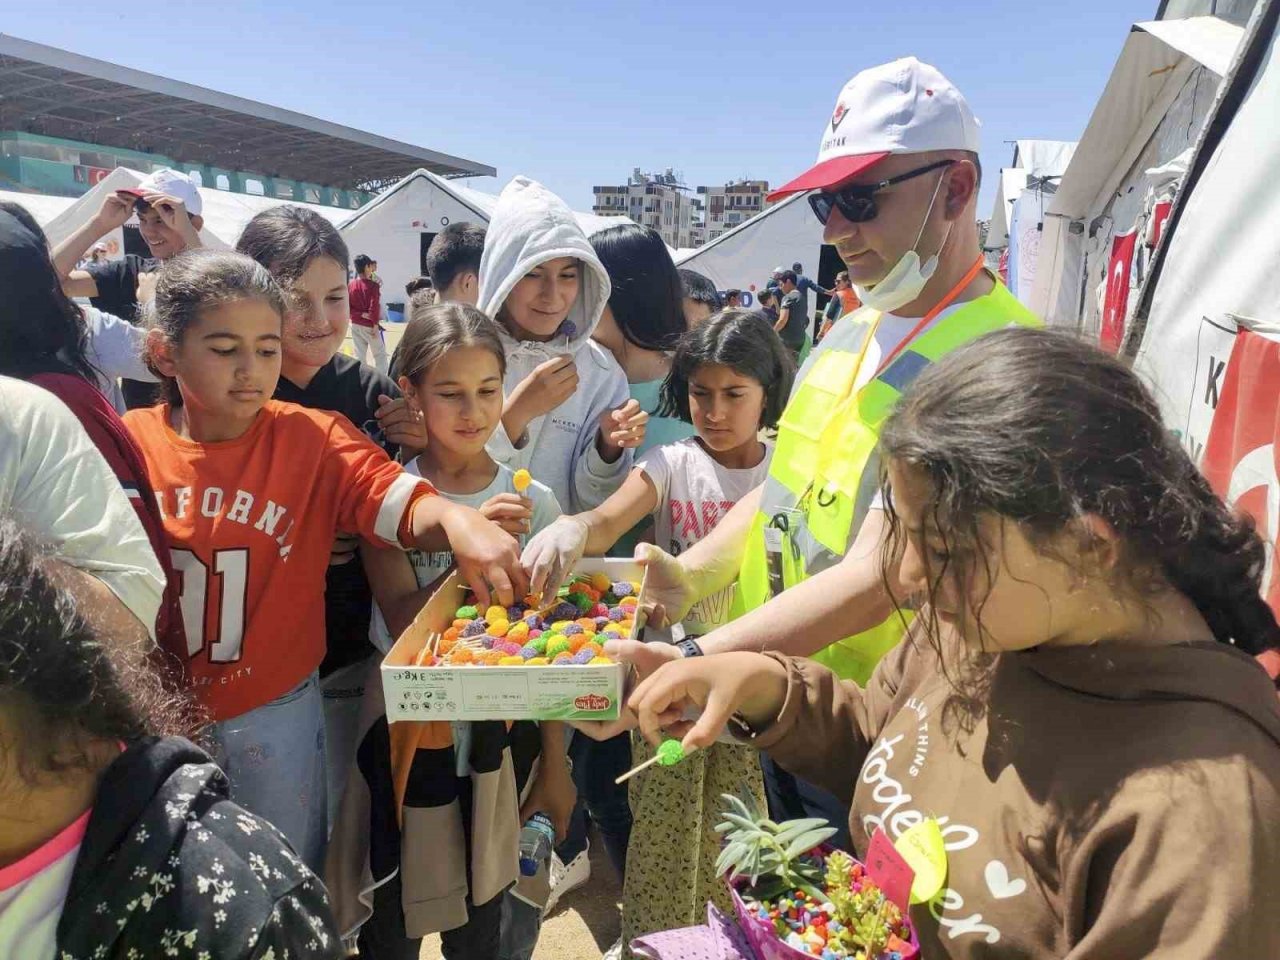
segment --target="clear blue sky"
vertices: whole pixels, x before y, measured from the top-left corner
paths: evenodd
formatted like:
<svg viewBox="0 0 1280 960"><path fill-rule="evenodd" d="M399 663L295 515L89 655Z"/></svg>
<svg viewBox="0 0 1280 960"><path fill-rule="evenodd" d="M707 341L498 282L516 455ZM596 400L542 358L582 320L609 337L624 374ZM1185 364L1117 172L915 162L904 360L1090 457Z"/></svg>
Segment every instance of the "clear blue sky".
<svg viewBox="0 0 1280 960"><path fill-rule="evenodd" d="M622 183L632 168L676 168L691 186L749 175L779 184L811 164L838 91L853 72L910 53L939 66L965 93L983 124L983 167L992 173L1010 162L1012 148L1001 141L1019 138L1078 139L1133 21L1154 18L1158 0L1031 1L901 0L881 4L814 2L657 3L572 0L543 5L502 0L450 3L223 0L191 6L56 0L35 17L30 0L0 0L0 31L118 63L288 108L496 166L499 179L475 178L470 185L494 192L517 172L542 180L578 209L588 208L595 183ZM996 177L987 176L979 210L989 215Z"/></svg>

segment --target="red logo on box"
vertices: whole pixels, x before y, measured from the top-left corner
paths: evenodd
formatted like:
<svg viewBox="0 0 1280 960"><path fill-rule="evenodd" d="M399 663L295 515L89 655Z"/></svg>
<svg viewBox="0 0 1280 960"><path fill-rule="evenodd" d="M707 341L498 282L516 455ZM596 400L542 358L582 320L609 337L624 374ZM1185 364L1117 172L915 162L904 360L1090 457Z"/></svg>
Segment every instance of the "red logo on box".
<svg viewBox="0 0 1280 960"><path fill-rule="evenodd" d="M575 709L585 711L603 711L608 709L611 705L611 698L597 694L589 694L575 698L573 705Z"/></svg>

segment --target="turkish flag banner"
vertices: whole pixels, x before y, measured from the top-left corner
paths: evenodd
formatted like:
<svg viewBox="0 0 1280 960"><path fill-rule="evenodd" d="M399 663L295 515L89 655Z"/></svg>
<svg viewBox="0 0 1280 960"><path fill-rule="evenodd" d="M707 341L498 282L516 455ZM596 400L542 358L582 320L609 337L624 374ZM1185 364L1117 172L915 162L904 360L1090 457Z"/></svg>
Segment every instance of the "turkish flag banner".
<svg viewBox="0 0 1280 960"><path fill-rule="evenodd" d="M1173 204L1171 200L1163 200L1155 204L1149 221L1147 245L1152 248L1157 246L1163 233L1164 228L1171 213Z"/></svg>
<svg viewBox="0 0 1280 960"><path fill-rule="evenodd" d="M1253 517L1259 532L1270 546L1262 590L1270 606L1280 615L1280 580L1275 571L1275 544L1280 527L1280 343L1256 333L1240 330L1223 378L1220 397L1205 445L1201 469L1215 491L1235 509Z"/></svg>
<svg viewBox="0 0 1280 960"><path fill-rule="evenodd" d="M1135 229L1126 233L1114 235L1113 239L1099 340L1101 347L1111 353L1118 353L1123 340L1127 311L1132 264L1136 248L1137 233Z"/></svg>

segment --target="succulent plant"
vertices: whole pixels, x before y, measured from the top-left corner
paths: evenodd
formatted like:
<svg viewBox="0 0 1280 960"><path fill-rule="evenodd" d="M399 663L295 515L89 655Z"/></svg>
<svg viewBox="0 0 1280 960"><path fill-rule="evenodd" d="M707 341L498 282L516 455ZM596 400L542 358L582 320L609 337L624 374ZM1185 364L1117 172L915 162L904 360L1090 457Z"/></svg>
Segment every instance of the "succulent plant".
<svg viewBox="0 0 1280 960"><path fill-rule="evenodd" d="M805 855L837 832L821 818L811 818L786 821L780 824L773 821L761 810L755 798L723 794L727 807L723 814L724 820L714 828L723 836L725 843L716 865L718 874L731 878L741 877L749 880L752 895L758 899L767 899L789 890L803 890L823 902L827 895L822 889L823 871L821 861Z"/></svg>

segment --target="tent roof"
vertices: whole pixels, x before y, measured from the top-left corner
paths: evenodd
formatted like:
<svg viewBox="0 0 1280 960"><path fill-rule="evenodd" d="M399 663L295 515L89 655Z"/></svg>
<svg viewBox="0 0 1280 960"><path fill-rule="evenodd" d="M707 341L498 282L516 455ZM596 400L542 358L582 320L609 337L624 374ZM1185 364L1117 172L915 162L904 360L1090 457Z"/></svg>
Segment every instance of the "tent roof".
<svg viewBox="0 0 1280 960"><path fill-rule="evenodd" d="M43 226L52 220L74 202L73 198L32 193L9 191L0 191L0 201L14 202L26 208L35 218Z"/></svg>
<svg viewBox="0 0 1280 960"><path fill-rule="evenodd" d="M1024 190L1027 182L1027 171L1019 167L1001 168L998 187L987 236L986 249L991 250L1003 248L1008 242L1009 220L1013 204Z"/></svg>
<svg viewBox="0 0 1280 960"><path fill-rule="evenodd" d="M1078 145L1077 141L1061 141L1024 139L1015 141L1014 161L1012 167L1024 170L1028 177L1049 177L1060 176L1065 172Z"/></svg>
<svg viewBox="0 0 1280 960"><path fill-rule="evenodd" d="M1225 72L1243 33L1242 29L1216 17L1206 16L1175 20L1135 23L1063 178L1048 213L1083 220L1100 209L1139 154L1193 69L1200 64L1220 75Z"/></svg>
<svg viewBox="0 0 1280 960"><path fill-rule="evenodd" d="M677 266L694 257L713 249L738 235L749 228L754 228L758 227L769 218L788 206L805 198L805 192L793 195L749 218L738 226L722 234L710 242L692 250L680 251L682 255L676 259Z"/></svg>
<svg viewBox="0 0 1280 960"><path fill-rule="evenodd" d="M343 221L342 226L348 227L390 201L397 194L415 180L424 179L475 213L486 224L490 219L498 201L498 196L447 181L425 169L420 168L402 179L357 210ZM603 217L594 214L571 211L586 235L590 236L606 228L635 222L624 216Z"/></svg>
<svg viewBox="0 0 1280 960"><path fill-rule="evenodd" d="M496 175L493 167L276 107L9 36L0 34L0 127L111 146L159 153L183 161L282 176L330 186L354 187L367 180L394 178L416 167L426 167L447 176Z"/></svg>
<svg viewBox="0 0 1280 960"><path fill-rule="evenodd" d="M199 189L203 204L204 225L201 231L202 241L211 246L234 246L245 225L259 212L285 204L290 204L314 211L339 227L351 212L338 208L228 192L203 187ZM145 174L119 166L83 196L69 201L44 224L51 243L56 245L94 214L105 196L121 188L135 185L143 179ZM44 198L49 201L67 198Z"/></svg>

